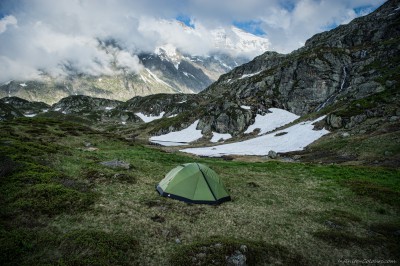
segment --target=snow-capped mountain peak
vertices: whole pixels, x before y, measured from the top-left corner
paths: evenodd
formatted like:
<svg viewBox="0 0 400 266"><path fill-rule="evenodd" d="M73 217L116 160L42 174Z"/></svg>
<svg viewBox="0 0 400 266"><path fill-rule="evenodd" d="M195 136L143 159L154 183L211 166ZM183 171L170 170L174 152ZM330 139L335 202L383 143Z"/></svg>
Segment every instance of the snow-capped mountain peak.
<svg viewBox="0 0 400 266"><path fill-rule="evenodd" d="M182 56L177 50L177 49L174 45L170 44L166 44L161 46L156 47L155 52L161 59L161 60L170 61L174 64L175 68L178 69L179 65L180 61L181 63Z"/></svg>
<svg viewBox="0 0 400 266"><path fill-rule="evenodd" d="M216 48L221 49L226 49L232 52L242 54L248 54L254 56L263 53L269 49L270 43L268 39L263 37L257 36L240 29L236 27L232 26L230 29L220 28L214 30L210 33L214 36L214 44Z"/></svg>

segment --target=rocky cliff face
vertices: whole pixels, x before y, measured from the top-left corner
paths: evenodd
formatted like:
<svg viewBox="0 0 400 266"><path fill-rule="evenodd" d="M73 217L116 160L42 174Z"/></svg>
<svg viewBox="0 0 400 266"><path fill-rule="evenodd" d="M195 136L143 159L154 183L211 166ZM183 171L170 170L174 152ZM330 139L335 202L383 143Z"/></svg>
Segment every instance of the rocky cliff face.
<svg viewBox="0 0 400 266"><path fill-rule="evenodd" d="M344 97L358 99L384 90L385 84L377 83L377 78L381 76L386 69L396 67L398 61L400 10L398 6L398 1L390 1L370 15L356 19L347 25L343 25L331 31L319 34L309 39L304 47L287 55L282 55L268 52L256 58L252 61L223 76L204 93L212 95L216 97L229 96L245 103L259 102L268 99L271 103L275 100L275 104L285 108L297 114L306 114L330 105ZM395 82L389 80L388 86Z"/></svg>

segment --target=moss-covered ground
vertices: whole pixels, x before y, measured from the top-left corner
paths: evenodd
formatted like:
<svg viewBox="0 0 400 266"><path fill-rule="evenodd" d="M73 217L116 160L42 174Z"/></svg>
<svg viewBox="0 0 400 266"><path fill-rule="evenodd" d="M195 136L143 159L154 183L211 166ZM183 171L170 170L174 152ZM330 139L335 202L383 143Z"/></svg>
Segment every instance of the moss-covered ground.
<svg viewBox="0 0 400 266"><path fill-rule="evenodd" d="M246 255L247 265L336 265L341 260L350 259L400 260L400 170L391 168L273 162L244 162L219 159L191 157L177 152L169 153L122 139L117 135L102 133L75 123L41 118L32 118L0 123L0 250L0 265L226 265L228 260L240 252ZM155 186L169 170L179 164L194 161L204 163L219 173L233 200L217 206L195 205L160 197L155 190ZM130 169L110 169L99 163L117 159L130 163Z"/></svg>

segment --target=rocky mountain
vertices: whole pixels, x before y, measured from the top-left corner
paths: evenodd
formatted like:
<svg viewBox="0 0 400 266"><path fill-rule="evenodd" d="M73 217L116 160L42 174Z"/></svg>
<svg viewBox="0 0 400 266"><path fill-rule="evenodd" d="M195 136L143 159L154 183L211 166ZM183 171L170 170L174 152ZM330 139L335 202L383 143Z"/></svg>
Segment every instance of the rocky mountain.
<svg viewBox="0 0 400 266"><path fill-rule="evenodd" d="M161 45L152 52L140 52L135 54L126 50L114 39L98 40L98 49L105 53L110 59L109 66L106 66L106 74L98 74L94 75L83 73L71 62L61 62L63 72L61 76L54 77L43 71L40 80L15 80L4 83L0 87L0 97L8 97L15 96L32 101L43 101L49 104L53 104L62 98L72 95L84 95L125 101L136 96L142 96L160 93L198 93L217 80L219 76L250 60L248 56L255 53L260 54L266 50L269 44L268 40L245 32L236 28L233 28L228 32L223 29L218 29L212 32L214 49L209 55L194 55L182 52L172 44ZM177 23L187 31L196 31L178 22L167 21L162 23Z"/></svg>
<svg viewBox="0 0 400 266"><path fill-rule="evenodd" d="M393 0L386 3L374 12L366 16L358 18L346 25L342 25L330 31L315 35L306 42L305 46L289 54L285 55L272 52L268 52L222 76L199 96L211 103L207 106L209 115L202 118L200 125L204 129L210 129L223 133L227 132L237 134L245 129L256 112L265 112L270 106L285 109L299 115L305 115L316 112L339 109L348 110L350 103L360 107L353 108L355 113L365 113L364 107L383 108L373 99L382 95L390 95L398 98L399 68L400 6L399 1ZM247 115L248 110L242 109L241 105L252 106L252 115ZM375 103L366 104L368 98ZM347 116L344 121L351 119Z"/></svg>

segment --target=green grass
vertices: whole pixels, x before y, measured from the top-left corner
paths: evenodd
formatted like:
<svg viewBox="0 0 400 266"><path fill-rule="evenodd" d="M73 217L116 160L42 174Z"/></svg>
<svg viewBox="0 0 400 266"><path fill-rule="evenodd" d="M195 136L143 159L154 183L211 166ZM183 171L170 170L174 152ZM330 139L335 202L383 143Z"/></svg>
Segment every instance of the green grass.
<svg viewBox="0 0 400 266"><path fill-rule="evenodd" d="M398 259L399 240L395 233L400 230L399 217L400 169L273 162L260 162L256 163L192 157L181 153L167 153L157 149L122 140L118 136L94 131L89 128L68 122L41 118L15 120L8 123L0 123L0 248L5 251L0 257L1 265L44 265L206 265L223 263L242 249L248 265L279 264L335 264L343 255L343 249L356 258L375 258ZM218 206L194 205L160 197L155 190L155 186L167 172L179 164L194 161L206 164L219 173L233 200ZM103 167L100 162L116 159L130 163L130 170ZM99 150L87 151L85 145L88 141Z"/></svg>

